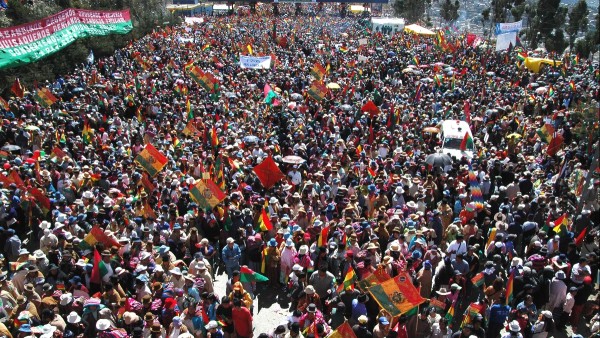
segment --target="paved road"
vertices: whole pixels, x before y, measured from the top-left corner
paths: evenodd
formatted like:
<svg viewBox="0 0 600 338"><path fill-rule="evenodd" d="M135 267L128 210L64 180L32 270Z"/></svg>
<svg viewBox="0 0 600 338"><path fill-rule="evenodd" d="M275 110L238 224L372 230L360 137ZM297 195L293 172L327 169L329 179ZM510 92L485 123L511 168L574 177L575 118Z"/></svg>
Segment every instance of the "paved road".
<svg viewBox="0 0 600 338"><path fill-rule="evenodd" d="M285 292L281 288L269 287L267 283L258 283L257 288L257 294L254 300L254 335L255 337L262 333L269 333L279 325L287 323L287 318L289 314L289 302ZM218 270L215 282L215 291L220 298L225 294L227 276L224 271ZM571 337L573 333L569 325L563 332L555 332L550 337L561 338ZM581 320L580 331L586 338L589 334L589 331L585 324L585 320Z"/></svg>
<svg viewBox="0 0 600 338"><path fill-rule="evenodd" d="M287 322L287 318L289 314L289 302L284 291L280 288L268 287L268 283L258 283L257 288L257 296L254 300L254 337L258 336L261 333L269 333L279 325ZM221 271L217 271L215 286L215 291L220 298L225 294L227 275Z"/></svg>

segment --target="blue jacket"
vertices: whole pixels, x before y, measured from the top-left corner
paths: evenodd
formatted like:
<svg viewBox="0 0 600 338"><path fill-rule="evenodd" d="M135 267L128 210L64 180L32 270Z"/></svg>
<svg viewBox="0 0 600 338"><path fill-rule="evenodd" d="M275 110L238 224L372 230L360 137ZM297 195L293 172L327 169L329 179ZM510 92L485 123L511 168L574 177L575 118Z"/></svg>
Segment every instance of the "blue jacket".
<svg viewBox="0 0 600 338"><path fill-rule="evenodd" d="M496 324L500 324L504 323L510 312L511 307L507 305L503 305L495 304L490 308L489 323Z"/></svg>
<svg viewBox="0 0 600 338"><path fill-rule="evenodd" d="M239 266L239 262L241 255L241 251L238 245L234 243L233 248L230 248L228 244L223 248L222 253L222 259L226 266L227 267L237 267Z"/></svg>

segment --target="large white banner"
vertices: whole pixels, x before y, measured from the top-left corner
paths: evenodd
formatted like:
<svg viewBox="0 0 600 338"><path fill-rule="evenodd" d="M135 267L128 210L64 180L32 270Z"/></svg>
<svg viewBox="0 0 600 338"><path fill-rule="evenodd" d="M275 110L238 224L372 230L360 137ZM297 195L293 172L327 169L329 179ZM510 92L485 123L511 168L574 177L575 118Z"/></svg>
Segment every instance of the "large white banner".
<svg viewBox="0 0 600 338"><path fill-rule="evenodd" d="M496 23L496 25L495 34L498 35L507 33L512 32L517 32L521 30L522 28L522 19L521 21L510 23Z"/></svg>
<svg viewBox="0 0 600 338"><path fill-rule="evenodd" d="M271 56L256 57L248 56L241 56L240 59L240 67L242 68L257 69L270 69L271 65Z"/></svg>
<svg viewBox="0 0 600 338"><path fill-rule="evenodd" d="M511 42L514 47L516 43L517 32L511 32L509 33L508 33L497 35L496 46L496 51L500 51L509 48Z"/></svg>

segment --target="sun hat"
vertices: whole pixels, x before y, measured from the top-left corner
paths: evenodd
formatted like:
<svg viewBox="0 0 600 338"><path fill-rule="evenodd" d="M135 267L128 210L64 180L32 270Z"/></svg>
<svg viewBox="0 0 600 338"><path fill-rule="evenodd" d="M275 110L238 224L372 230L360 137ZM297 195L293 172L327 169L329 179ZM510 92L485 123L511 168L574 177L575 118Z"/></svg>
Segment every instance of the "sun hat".
<svg viewBox="0 0 600 338"><path fill-rule="evenodd" d="M309 295L311 295L315 293L315 290L313 286L311 285L307 285L304 290L305 293Z"/></svg>
<svg viewBox="0 0 600 338"><path fill-rule="evenodd" d="M309 249L307 245L303 245L299 248L298 253L300 255L304 255L308 253Z"/></svg>
<svg viewBox="0 0 600 338"><path fill-rule="evenodd" d="M453 283L450 288L452 289L450 290L461 290L462 288L462 287L455 283Z"/></svg>
<svg viewBox="0 0 600 338"><path fill-rule="evenodd" d="M208 322L205 327L206 327L207 330L216 329L218 327L218 323L216 321L212 320Z"/></svg>
<svg viewBox="0 0 600 338"><path fill-rule="evenodd" d="M448 290L444 287L441 288L437 291L436 292L437 294L443 296L448 295L452 292L446 291Z"/></svg>
<svg viewBox="0 0 600 338"><path fill-rule="evenodd" d="M100 331L105 331L109 329L111 325L111 322L107 319L99 319L96 323L96 329Z"/></svg>
<svg viewBox="0 0 600 338"><path fill-rule="evenodd" d="M140 318L139 317L136 313L128 311L127 311L123 313L123 319L126 325L130 325L139 321Z"/></svg>
<svg viewBox="0 0 600 338"><path fill-rule="evenodd" d="M518 321L514 320L509 323L509 330L512 332L520 332L521 329Z"/></svg>
<svg viewBox="0 0 600 338"><path fill-rule="evenodd" d="M364 315L362 315L358 317L358 322L363 325L367 324L368 322L368 317Z"/></svg>

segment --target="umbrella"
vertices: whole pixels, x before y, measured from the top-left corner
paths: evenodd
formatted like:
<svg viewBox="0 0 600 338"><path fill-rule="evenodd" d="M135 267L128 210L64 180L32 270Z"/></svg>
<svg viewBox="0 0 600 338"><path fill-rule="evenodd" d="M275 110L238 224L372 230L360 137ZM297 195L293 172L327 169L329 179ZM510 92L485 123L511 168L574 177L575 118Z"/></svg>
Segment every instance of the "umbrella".
<svg viewBox="0 0 600 338"><path fill-rule="evenodd" d="M348 104L343 104L345 105L341 105L340 108L345 111L350 111L352 108L352 106Z"/></svg>
<svg viewBox="0 0 600 338"><path fill-rule="evenodd" d="M235 98L238 96L233 92L227 92L223 94L228 98Z"/></svg>
<svg viewBox="0 0 600 338"><path fill-rule="evenodd" d="M290 95L291 99L296 100L302 100L303 98L303 96L301 94L297 93L293 93Z"/></svg>
<svg viewBox="0 0 600 338"><path fill-rule="evenodd" d="M326 87L330 89L339 89L341 88L339 84L333 82L326 85Z"/></svg>
<svg viewBox="0 0 600 338"><path fill-rule="evenodd" d="M29 125L25 127L25 131L26 130L32 131L39 130L39 127L33 125Z"/></svg>
<svg viewBox="0 0 600 338"><path fill-rule="evenodd" d="M106 88L106 85L102 84L95 84L94 87L95 88L103 89Z"/></svg>
<svg viewBox="0 0 600 338"><path fill-rule="evenodd" d="M494 76L495 74L495 72L491 71L489 72L487 72L486 75L490 76Z"/></svg>
<svg viewBox="0 0 600 338"><path fill-rule="evenodd" d="M387 55L392 57L397 55L396 54L396 53L392 51L388 51Z"/></svg>
<svg viewBox="0 0 600 338"><path fill-rule="evenodd" d="M522 135L521 135L517 133L513 133L506 136L506 138L510 140L516 140L522 138Z"/></svg>
<svg viewBox="0 0 600 338"><path fill-rule="evenodd" d="M16 145L11 145L9 144L4 146L0 149L9 152L20 151L21 149L20 147Z"/></svg>
<svg viewBox="0 0 600 338"><path fill-rule="evenodd" d="M283 157L282 162L292 164L300 164L305 162L306 161L302 158L298 156L293 155L290 155Z"/></svg>
<svg viewBox="0 0 600 338"><path fill-rule="evenodd" d="M545 94L548 90L548 88L546 87L538 87L535 91L535 93L540 94Z"/></svg>
<svg viewBox="0 0 600 338"><path fill-rule="evenodd" d="M452 164L452 159L449 155L441 153L435 153L427 156L425 160L426 163L434 167L441 167Z"/></svg>
<svg viewBox="0 0 600 338"><path fill-rule="evenodd" d="M80 92L84 91L84 89L80 87L77 87L73 89L72 92Z"/></svg>
<svg viewBox="0 0 600 338"><path fill-rule="evenodd" d="M532 83L531 83L528 85L532 88L539 87L540 85L538 83L534 82Z"/></svg>
<svg viewBox="0 0 600 338"><path fill-rule="evenodd" d="M423 132L435 133L439 133L439 128L435 127L425 127L423 130Z"/></svg>
<svg viewBox="0 0 600 338"><path fill-rule="evenodd" d="M413 71L413 69L411 68L406 68L402 70L402 73L412 73Z"/></svg>
<svg viewBox="0 0 600 338"><path fill-rule="evenodd" d="M296 104L297 106L296 102L291 102L290 103L289 102L287 106L289 109L293 109L296 108Z"/></svg>
<svg viewBox="0 0 600 338"><path fill-rule="evenodd" d="M255 143L259 140L257 136L252 135L248 135L243 138L243 142L246 143Z"/></svg>

